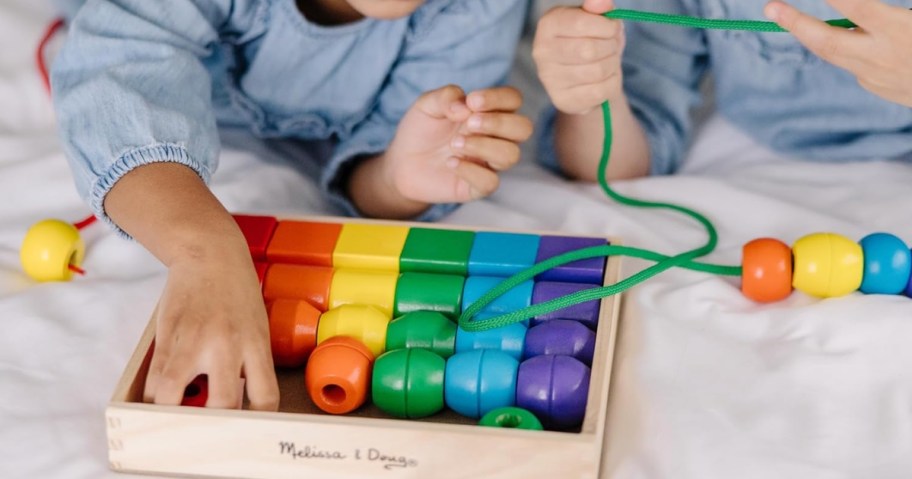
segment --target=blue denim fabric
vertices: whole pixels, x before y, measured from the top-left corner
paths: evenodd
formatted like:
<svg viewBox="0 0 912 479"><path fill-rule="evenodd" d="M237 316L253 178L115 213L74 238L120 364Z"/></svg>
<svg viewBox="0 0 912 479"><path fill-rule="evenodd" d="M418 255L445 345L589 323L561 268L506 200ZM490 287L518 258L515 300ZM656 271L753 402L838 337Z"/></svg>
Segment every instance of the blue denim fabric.
<svg viewBox="0 0 912 479"><path fill-rule="evenodd" d="M97 215L111 223L103 209L104 197L118 179L137 166L153 162L178 162L195 170L206 182L217 167L219 146L218 125L246 126L260 137L332 142L333 154L325 160L319 180L330 200L351 214L358 214L345 194L341 179L354 160L384 151L393 137L399 120L421 93L454 83L468 91L494 86L506 81L525 14L527 0L429 0L408 17L394 20L365 19L351 24L329 27L309 22L296 8L295 0L87 0L71 20L67 42L52 67L52 87L63 143L78 189ZM453 209L455 205L435 205L418 219L431 221ZM76 13L80 0L56 0L62 12Z"/></svg>
<svg viewBox="0 0 912 479"><path fill-rule="evenodd" d="M889 102L861 88L854 76L819 59L789 34L707 30L626 21L627 46L623 57L624 87L634 113L643 126L651 148L651 174L670 174L675 172L684 158L693 128L689 111L700 103L699 84L705 74L711 74L714 81L717 111L759 142L784 155L814 161L837 162L892 159L912 161L912 109ZM618 7L713 18L766 20L762 12L767 0L654 0L650 2L619 0ZM542 118L540 161L551 168L558 167L552 137L553 109ZM793 0L789 3L818 18L830 19L843 17L823 0ZM890 4L912 7L912 0L886 0Z"/></svg>

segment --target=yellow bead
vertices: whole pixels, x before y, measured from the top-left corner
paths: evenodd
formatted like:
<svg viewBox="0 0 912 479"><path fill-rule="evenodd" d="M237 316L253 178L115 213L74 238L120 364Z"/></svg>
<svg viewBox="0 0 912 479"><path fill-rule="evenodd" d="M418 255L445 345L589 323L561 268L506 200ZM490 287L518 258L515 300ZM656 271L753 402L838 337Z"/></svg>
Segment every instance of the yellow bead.
<svg viewBox="0 0 912 479"><path fill-rule="evenodd" d="M333 276L330 290L329 305L330 309L346 304L361 304L374 306L389 318L392 318L398 274L390 271L350 269L337 269Z"/></svg>
<svg viewBox="0 0 912 479"><path fill-rule="evenodd" d="M376 358L385 351L387 330L390 318L375 308L368 305L356 305L350 304L331 309L321 315L318 326L317 335L318 344L337 336L345 336L355 338L366 346Z"/></svg>
<svg viewBox="0 0 912 479"><path fill-rule="evenodd" d="M32 278L38 281L66 281L71 279L72 273L68 266L80 266L83 260L85 252L85 247L77 229L71 224L60 220L48 219L35 224L27 231L20 250L20 258L24 271Z"/></svg>
<svg viewBox="0 0 912 479"><path fill-rule="evenodd" d="M857 243L837 234L827 233L817 233L800 238L793 246L794 264L793 287L812 296L823 297L835 297L850 294L860 287L863 277L864 258L861 246Z"/></svg>
<svg viewBox="0 0 912 479"><path fill-rule="evenodd" d="M399 226L368 224L350 224L344 224L338 238L333 254L333 267L338 268L379 269L399 272L399 259L409 232L409 227Z"/></svg>

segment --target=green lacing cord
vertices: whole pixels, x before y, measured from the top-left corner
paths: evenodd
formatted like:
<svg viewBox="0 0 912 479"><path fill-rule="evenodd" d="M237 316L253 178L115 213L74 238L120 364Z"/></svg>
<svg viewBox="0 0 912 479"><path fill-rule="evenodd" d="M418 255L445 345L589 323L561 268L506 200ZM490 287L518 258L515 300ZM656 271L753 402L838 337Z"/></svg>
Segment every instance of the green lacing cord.
<svg viewBox="0 0 912 479"><path fill-rule="evenodd" d="M668 203L644 201L623 196L610 188L606 178L606 173L611 153L613 138L610 105L606 101L602 106L605 129L604 143L598 170L599 183L607 196L622 204L636 207L669 209L687 215L703 225L708 235L708 240L703 246L672 256L634 247L610 245L590 247L559 255L537 264L508 278L484 294L461 314L458 321L460 327L467 331L480 331L501 327L581 303L607 297L624 291L670 268L677 267L719 275L740 276L742 271L741 266L727 266L702 263L694 260L712 252L717 245L718 235L712 223L704 215L685 207ZM657 263L615 284L585 290L487 319L473 320L487 305L516 286L551 268L579 260L610 255L629 256L656 262ZM708 19L630 10L614 10L603 15L611 19L658 23L705 29L720 29L765 32L786 32L774 22L742 20ZM846 28L854 28L855 24L845 19L826 21L829 25Z"/></svg>

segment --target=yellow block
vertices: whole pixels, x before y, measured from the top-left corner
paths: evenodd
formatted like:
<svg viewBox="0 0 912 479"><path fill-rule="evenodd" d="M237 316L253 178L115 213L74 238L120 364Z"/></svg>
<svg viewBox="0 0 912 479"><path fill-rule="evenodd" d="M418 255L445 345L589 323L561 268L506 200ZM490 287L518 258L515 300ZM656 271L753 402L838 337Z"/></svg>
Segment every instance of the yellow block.
<svg viewBox="0 0 912 479"><path fill-rule="evenodd" d="M375 358L385 351L387 330L390 318L373 306L348 304L331 309L321 315L318 326L317 343L319 344L335 336L347 336L356 339L366 346L373 354Z"/></svg>
<svg viewBox="0 0 912 479"><path fill-rule="evenodd" d="M330 289L329 308L335 308L347 304L354 304L371 305L385 314L388 318L392 317L398 273L391 271L353 269L337 269L333 276Z"/></svg>
<svg viewBox="0 0 912 479"><path fill-rule="evenodd" d="M857 243L840 235L829 233L817 233L803 237L796 241L792 248L794 259L793 282L794 288L816 297L836 297L846 295L858 290L862 282L864 263L862 247Z"/></svg>
<svg viewBox="0 0 912 479"><path fill-rule="evenodd" d="M333 254L333 267L340 268L382 269L398 272L400 256L409 232L409 227L401 226L364 224L344 224L337 241Z"/></svg>

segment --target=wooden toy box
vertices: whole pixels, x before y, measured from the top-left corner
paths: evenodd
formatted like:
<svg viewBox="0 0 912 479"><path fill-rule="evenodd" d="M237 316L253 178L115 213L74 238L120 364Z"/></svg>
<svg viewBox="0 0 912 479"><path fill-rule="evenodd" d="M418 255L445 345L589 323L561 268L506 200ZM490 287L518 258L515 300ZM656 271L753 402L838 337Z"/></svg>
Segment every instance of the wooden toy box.
<svg viewBox="0 0 912 479"><path fill-rule="evenodd" d="M277 370L282 402L278 413L143 404L142 396L155 330L150 322L125 370L106 412L110 467L118 471L193 477L350 479L374 477L401 478L533 478L592 479L605 476L601 471L610 380L618 322L619 297L602 299L585 418L578 432L535 431L477 426L476 421L447 410L422 420L393 419L369 403L350 415L336 416L325 414L313 405L303 388L303 370ZM618 281L619 258L609 258L605 268L604 285ZM321 217L310 220L324 222L413 225L409 223L338 219ZM507 231L501 230L421 224L422 228L480 231ZM616 238L602 238L617 244Z"/></svg>

